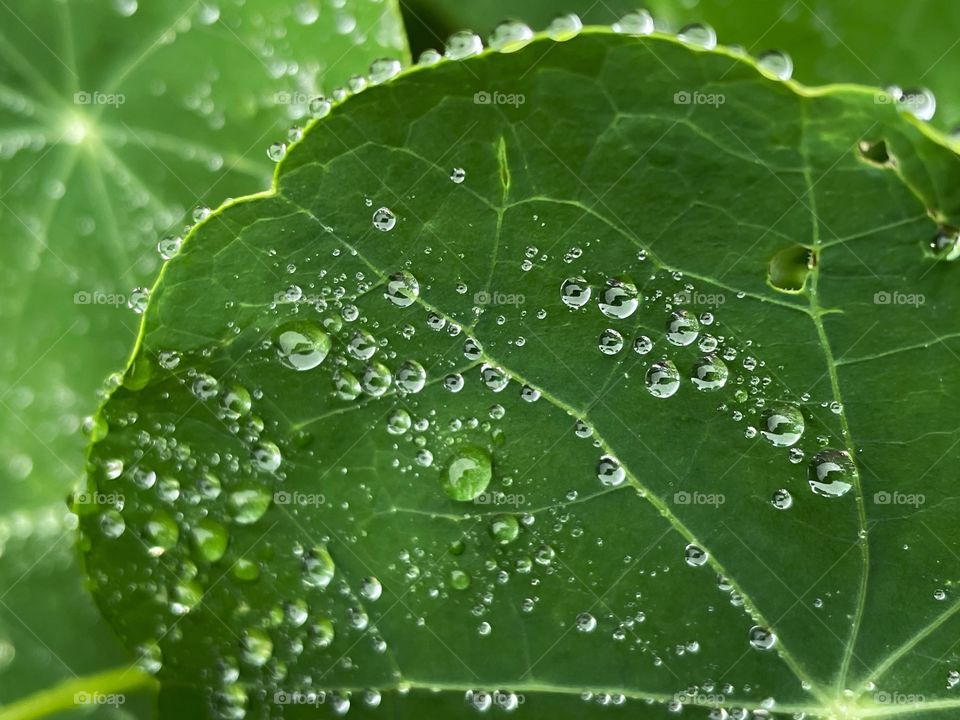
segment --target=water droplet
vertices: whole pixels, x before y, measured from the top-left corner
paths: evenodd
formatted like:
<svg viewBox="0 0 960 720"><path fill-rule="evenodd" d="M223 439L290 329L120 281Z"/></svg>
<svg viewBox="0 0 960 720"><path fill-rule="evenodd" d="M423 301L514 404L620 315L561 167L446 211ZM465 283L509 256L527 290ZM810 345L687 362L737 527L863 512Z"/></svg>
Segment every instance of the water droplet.
<svg viewBox="0 0 960 720"><path fill-rule="evenodd" d="M530 27L520 21L508 20L497 26L489 39L489 45L492 50L508 53L518 50L528 44L534 35Z"/></svg>
<svg viewBox="0 0 960 720"><path fill-rule="evenodd" d="M234 522L243 525L253 524L261 518L270 507L272 500L272 494L263 487L259 486L253 486L233 490L228 497L228 503Z"/></svg>
<svg viewBox="0 0 960 720"><path fill-rule="evenodd" d="M471 585L471 579L469 574L459 569L455 569L450 572L449 578L451 586L456 590L466 590Z"/></svg>
<svg viewBox="0 0 960 720"><path fill-rule="evenodd" d="M397 220L395 215L389 208L381 207L374 212L372 221L375 228L380 231L385 232L392 230L396 224Z"/></svg>
<svg viewBox="0 0 960 720"><path fill-rule="evenodd" d="M289 322L277 328L274 334L274 342L279 359L283 366L298 371L304 371L312 369L320 365L327 356L331 347L330 337L318 326L309 321L299 320Z"/></svg>
<svg viewBox="0 0 960 720"><path fill-rule="evenodd" d="M261 667L269 661L273 653L273 643L266 631L258 628L251 628L245 632L242 641L242 655L244 660L251 665L257 667Z"/></svg>
<svg viewBox="0 0 960 720"><path fill-rule="evenodd" d="M723 388L729 378L729 371L725 363L713 354L703 357L695 363L691 380L699 391L711 391Z"/></svg>
<svg viewBox="0 0 960 720"><path fill-rule="evenodd" d="M757 64L761 70L777 79L784 81L788 80L792 77L793 69L793 62L790 56L783 52L775 50L770 50L760 54L756 59Z"/></svg>
<svg viewBox="0 0 960 720"><path fill-rule="evenodd" d="M666 339L672 344L679 346L685 346L689 345L695 341L700 331L700 325L699 321L695 315L683 309L672 312L668 320L666 328Z"/></svg>
<svg viewBox="0 0 960 720"><path fill-rule="evenodd" d="M613 24L612 28L614 32L632 35L650 35L654 30L654 20L648 11L642 9L627 14L621 17L619 21Z"/></svg>
<svg viewBox="0 0 960 720"><path fill-rule="evenodd" d="M767 407L763 413L760 434L775 447L789 447L797 443L803 435L805 425L803 416L799 408L793 404L777 403Z"/></svg>
<svg viewBox="0 0 960 720"><path fill-rule="evenodd" d="M125 520L117 510L110 509L104 511L100 516L99 521L100 529L104 536L110 539L115 539L120 537L126 529Z"/></svg>
<svg viewBox="0 0 960 720"><path fill-rule="evenodd" d="M625 319L633 315L639 305L637 288L632 282L616 279L609 279L598 303L600 310L605 316L615 319Z"/></svg>
<svg viewBox="0 0 960 720"><path fill-rule="evenodd" d="M389 369L381 363L377 362L373 362L366 366L360 382L364 392L373 397L379 397L383 395L390 389L393 380L393 376Z"/></svg>
<svg viewBox="0 0 960 720"><path fill-rule="evenodd" d="M157 556L175 547L179 539L179 529L175 520L165 510L156 510L151 515L145 526L146 533L152 543L150 550L151 556Z"/></svg>
<svg viewBox="0 0 960 720"><path fill-rule="evenodd" d="M584 612L577 615L576 622L576 627L579 632L588 633L593 632L597 626L597 621L594 616L587 612Z"/></svg>
<svg viewBox="0 0 960 720"><path fill-rule="evenodd" d="M592 291L586 280L581 277L573 277L564 281L561 286L561 300L569 307L575 309L583 307L590 299Z"/></svg>
<svg viewBox="0 0 960 720"><path fill-rule="evenodd" d="M162 260L171 260L179 251L182 244L182 238L175 236L169 236L159 240L157 248Z"/></svg>
<svg viewBox="0 0 960 720"><path fill-rule="evenodd" d="M462 168L457 167L452 170L450 176L450 180L456 184L461 184L465 181L466 175L466 171Z"/></svg>
<svg viewBox="0 0 960 720"><path fill-rule="evenodd" d="M670 360L662 360L653 364L646 373L645 382L647 388L651 395L658 398L668 398L676 393L680 385L680 374L674 363Z"/></svg>
<svg viewBox="0 0 960 720"><path fill-rule="evenodd" d="M362 581L360 589L360 595L365 599L369 601L376 601L381 597L382 591L382 585L376 577L370 576Z"/></svg>
<svg viewBox="0 0 960 720"><path fill-rule="evenodd" d="M215 563L223 557L226 551L230 535L224 526L208 518L203 518L192 529L192 537L195 548L203 560L210 563Z"/></svg>
<svg viewBox="0 0 960 720"><path fill-rule="evenodd" d="M391 275L387 283L384 297L397 306L403 308L408 307L414 303L418 299L420 292L419 282L412 274L406 271L400 271Z"/></svg>
<svg viewBox="0 0 960 720"><path fill-rule="evenodd" d="M142 287L138 287L133 290L130 295L127 302L128 307L133 310L136 314L142 314L146 309L149 297L149 289Z"/></svg>
<svg viewBox="0 0 960 720"><path fill-rule="evenodd" d="M455 33L448 38L444 54L446 58L453 60L461 60L478 54L483 51L483 46L481 38L470 30L464 30Z"/></svg>
<svg viewBox="0 0 960 720"><path fill-rule="evenodd" d="M418 58L417 64L425 66L434 65L441 61L443 57L437 50L431 48L423 51Z"/></svg>
<svg viewBox="0 0 960 720"><path fill-rule="evenodd" d="M481 380L486 387L495 392L500 392L504 390L509 383L509 377L502 369L486 364L481 367Z"/></svg>
<svg viewBox="0 0 960 720"><path fill-rule="evenodd" d="M254 446L251 453L251 460L255 468L267 472L272 472L278 469L282 460L282 456L280 450L277 445L269 441L261 441Z"/></svg>
<svg viewBox="0 0 960 720"><path fill-rule="evenodd" d="M234 385L224 390L220 397L220 403L223 414L227 418L235 420L249 413L252 407L252 400L249 391L241 385Z"/></svg>
<svg viewBox="0 0 960 720"><path fill-rule="evenodd" d="M512 515L502 515L495 518L491 523L490 532L492 536L498 544L505 545L514 541L519 536L519 521Z"/></svg>
<svg viewBox="0 0 960 720"><path fill-rule="evenodd" d="M614 329L608 328L603 331L600 336L598 342L598 348L603 354L610 355L614 355L618 353L622 350L624 344L624 340L622 335Z"/></svg>
<svg viewBox="0 0 960 720"><path fill-rule="evenodd" d="M309 113L315 118L322 118L327 116L331 112L332 104L325 96L318 96L311 99L309 106Z"/></svg>
<svg viewBox="0 0 960 720"><path fill-rule="evenodd" d="M769 650L773 648L777 639L775 634L769 630L760 626L753 626L749 632L749 642L752 647L759 650Z"/></svg>
<svg viewBox="0 0 960 720"><path fill-rule="evenodd" d="M310 549L303 557L303 571L302 582L306 587L323 590L329 585L335 574L335 565L332 557L325 546L319 545Z"/></svg>
<svg viewBox="0 0 960 720"><path fill-rule="evenodd" d="M489 453L479 447L469 446L458 449L448 465L441 479L442 486L447 495L457 501L471 501L483 493L489 484L492 477L492 461Z"/></svg>
<svg viewBox="0 0 960 720"><path fill-rule="evenodd" d="M549 37L556 41L564 41L574 38L582 29L583 25L581 20L577 14L569 13L557 17L552 21L547 30Z"/></svg>
<svg viewBox="0 0 960 720"><path fill-rule="evenodd" d="M652 351L653 347L653 341L648 336L640 335L634 340L633 349L638 355L645 355Z"/></svg>
<svg viewBox="0 0 960 720"><path fill-rule="evenodd" d="M274 162L279 162L285 156L287 148L285 143L281 142L274 142L267 148L267 155L270 160Z"/></svg>
<svg viewBox="0 0 960 720"><path fill-rule="evenodd" d="M378 85L396 76L401 71L402 66L399 60L390 58L381 58L374 61L369 68L369 80L372 85Z"/></svg>
<svg viewBox="0 0 960 720"><path fill-rule="evenodd" d="M809 484L815 494L830 497L839 497L844 495L852 488L856 475L856 466L847 451L832 449L826 449L816 454L812 460L809 469Z"/></svg>
<svg viewBox="0 0 960 720"><path fill-rule="evenodd" d="M715 48L717 43L717 38L715 30L708 24L694 23L683 27L677 34L678 39L685 43L709 49Z"/></svg>
<svg viewBox="0 0 960 720"><path fill-rule="evenodd" d="M425 386L427 375L426 371L420 363L412 360L408 360L401 364L395 374L396 385L402 391L409 394L415 394L420 392Z"/></svg>
<svg viewBox="0 0 960 720"><path fill-rule="evenodd" d="M617 459L609 455L603 455L597 465L597 476L601 483L606 486L615 487L621 485L626 479L626 473Z"/></svg>
<svg viewBox="0 0 960 720"><path fill-rule="evenodd" d="M789 491L785 489L779 489L773 492L771 499L771 503L773 507L779 510L785 510L790 508L793 503L793 498Z"/></svg>
<svg viewBox="0 0 960 720"><path fill-rule="evenodd" d="M356 399L362 391L360 382L353 373L348 370L342 368L337 370L333 377L334 393L338 399L349 401Z"/></svg>
<svg viewBox="0 0 960 720"><path fill-rule="evenodd" d="M686 563L692 567L698 567L704 565L708 560L708 552L695 544L688 544L685 549L684 558Z"/></svg>
<svg viewBox="0 0 960 720"><path fill-rule="evenodd" d="M929 121L934 117L937 106L936 98L930 90L925 88L910 88L902 91L899 95L897 102L898 109L909 113L920 120Z"/></svg>

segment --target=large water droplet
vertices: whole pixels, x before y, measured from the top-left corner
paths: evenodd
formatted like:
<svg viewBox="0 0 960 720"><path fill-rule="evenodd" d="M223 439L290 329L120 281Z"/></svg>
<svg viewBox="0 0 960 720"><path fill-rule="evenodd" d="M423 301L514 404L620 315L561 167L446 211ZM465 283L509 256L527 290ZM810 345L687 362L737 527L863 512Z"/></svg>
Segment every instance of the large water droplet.
<svg viewBox="0 0 960 720"><path fill-rule="evenodd" d="M856 467L850 456L846 451L834 449L826 449L816 454L812 460L809 469L809 484L814 493L828 497L839 497L845 495L852 487L856 477Z"/></svg>
<svg viewBox="0 0 960 720"><path fill-rule="evenodd" d="M483 51L483 44L481 38L474 33L468 30L464 30L455 33L448 38L444 54L446 58L453 60L461 60L478 54Z"/></svg>
<svg viewBox="0 0 960 720"><path fill-rule="evenodd" d="M708 554L706 550L694 544L688 544L685 549L684 558L686 563L693 567L698 567L704 565L708 560Z"/></svg>
<svg viewBox="0 0 960 720"><path fill-rule="evenodd" d="M327 356L331 347L330 337L321 329L310 321L298 320L289 322L279 327L274 334L274 342L279 359L285 367L299 371L309 370L320 365Z"/></svg>
<svg viewBox="0 0 960 720"><path fill-rule="evenodd" d="M712 49L716 47L717 41L716 31L710 25L699 23L694 23L684 27L678 32L677 36L682 42L707 49Z"/></svg>
<svg viewBox="0 0 960 720"><path fill-rule="evenodd" d="M582 29L583 25L581 20L577 14L569 13L557 17L552 21L547 30L549 37L556 41L564 41L574 38Z"/></svg>
<svg viewBox="0 0 960 720"><path fill-rule="evenodd" d="M410 273L406 271L401 271L391 275L386 287L384 295L388 300L399 307L407 307L413 304L419 296L420 292L420 287L416 278Z"/></svg>
<svg viewBox="0 0 960 720"><path fill-rule="evenodd" d="M581 277L573 277L565 280L561 286L561 298L565 305L575 309L583 307L590 299L592 291L589 285L585 279Z"/></svg>
<svg viewBox="0 0 960 720"><path fill-rule="evenodd" d="M601 483L606 486L615 487L621 485L626 479L626 473L617 459L609 455L604 455L597 464L597 476Z"/></svg>
<svg viewBox="0 0 960 720"><path fill-rule="evenodd" d="M723 360L713 355L703 357L695 363L691 380L695 387L701 391L713 391L724 387L729 377L729 371Z"/></svg>
<svg viewBox="0 0 960 720"><path fill-rule="evenodd" d="M614 32L632 35L650 35L654 30L654 20L648 11L642 9L627 14L621 17L620 20L613 24L612 28Z"/></svg>
<svg viewBox="0 0 960 720"><path fill-rule="evenodd" d="M647 388L651 395L658 398L668 398L676 393L680 385L680 374L674 363L670 360L662 360L653 364L646 373L645 382Z"/></svg>
<svg viewBox="0 0 960 720"><path fill-rule="evenodd" d="M441 478L442 486L447 495L457 501L470 501L482 494L490 483L492 476L492 461L489 453L479 447L469 446L458 449L448 465Z"/></svg>
<svg viewBox="0 0 960 720"><path fill-rule="evenodd" d="M508 20L497 26L489 39L489 45L491 49L506 53L515 51L520 49L530 42L534 35L530 27L520 21Z"/></svg>
<svg viewBox="0 0 960 720"><path fill-rule="evenodd" d="M749 642L752 647L759 650L770 650L775 646L777 638L773 632L760 626L753 626L749 632Z"/></svg>
<svg viewBox="0 0 960 720"><path fill-rule="evenodd" d="M768 406L762 416L762 423L760 429L761 435L773 445L777 447L789 447L797 443L802 436L805 426L803 415L797 406L784 403L776 403Z"/></svg>
<svg viewBox="0 0 960 720"><path fill-rule="evenodd" d="M396 224L397 218L389 208L381 207L375 211L372 218L373 226L378 230L385 232L392 230Z"/></svg>
<svg viewBox="0 0 960 720"><path fill-rule="evenodd" d="M784 81L788 80L792 77L793 69L793 62L790 56L783 52L775 50L770 50L760 54L756 59L757 65L767 74Z"/></svg>
<svg viewBox="0 0 960 720"><path fill-rule="evenodd" d="M626 319L634 313L639 305L637 288L633 283L627 280L615 279L609 279L599 300L598 304L601 311L605 316L615 319Z"/></svg>
<svg viewBox="0 0 960 720"><path fill-rule="evenodd" d="M695 315L684 309L680 309L671 313L666 326L666 339L671 343L678 346L684 346L689 345L695 341L700 331L700 325L699 321Z"/></svg>

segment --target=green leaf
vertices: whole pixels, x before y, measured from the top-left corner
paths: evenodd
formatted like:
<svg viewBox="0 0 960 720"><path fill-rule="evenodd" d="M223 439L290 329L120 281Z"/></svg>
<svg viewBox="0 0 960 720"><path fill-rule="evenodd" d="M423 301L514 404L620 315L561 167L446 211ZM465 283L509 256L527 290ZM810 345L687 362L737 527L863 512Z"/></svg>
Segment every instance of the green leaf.
<svg viewBox="0 0 960 720"><path fill-rule="evenodd" d="M723 43L739 43L755 55L773 48L789 53L795 64L795 77L802 82L813 84L856 82L879 86L898 84L904 88L927 87L934 91L939 105L934 123L941 128L953 128L960 124L960 96L955 79L960 71L960 48L954 31L960 21L960 6L933 0L912 1L908 13L897 0L879 0L868 5L830 0L736 0L698 0L652 0L644 5L652 11L661 30L674 32L691 23L711 23ZM598 4L589 0L526 0L521 6L509 0L464 3L457 0L408 0L408 23L415 31L419 20L426 25L415 38L414 47L435 45L441 36L468 27L487 36L505 18L519 18L533 27L544 27L560 13L580 13L585 23L612 24L623 14L634 11L638 4L630 0L609 0Z"/></svg>
<svg viewBox="0 0 960 720"><path fill-rule="evenodd" d="M164 714L313 717L317 691L327 707L363 716L466 717L469 704L520 704L528 717L607 717L613 703L646 717L671 717L678 703L696 718L723 707L820 717L948 717L959 702L947 688L956 632L953 414L960 388L950 372L958 345L956 264L934 258L930 239L960 219L960 161L935 132L855 85L811 89L769 77L744 55L687 47L668 36L628 37L593 28L565 44L539 38L526 50L419 68L352 98L311 129L280 165L273 191L225 205L199 226L160 275L126 379L101 410L103 434L90 448L90 487L126 494L125 508L90 508L81 518L86 560L101 608L130 646L160 646ZM790 256L807 270L803 287L779 291L769 280L772 258L788 279ZM226 553L206 553L195 529L226 538ZM250 523L242 499L266 496L274 502ZM178 543L150 527L176 522Z"/></svg>
<svg viewBox="0 0 960 720"><path fill-rule="evenodd" d="M120 367L137 330L138 318L126 305L135 288L149 284L159 267L158 241L182 233L188 210L267 187L273 164L265 152L271 142L285 139L288 127L305 123L308 99L365 72L375 58L407 54L394 2L355 0L334 5L305 2L288 9L267 0L200 2L187 0L72 0L68 2L15 0L0 6L0 225L5 247L0 272L4 295L0 311L0 334L5 340L0 362L0 408L5 420L0 442L0 496L0 549L13 536L0 565L0 644L14 643L13 660L0 671L0 700L5 702L56 681L120 662L121 652L82 589L80 572L73 561L64 497L83 472L81 418L96 409L95 391L107 373ZM74 610L55 614L46 604L48 588L59 588L59 603Z"/></svg>

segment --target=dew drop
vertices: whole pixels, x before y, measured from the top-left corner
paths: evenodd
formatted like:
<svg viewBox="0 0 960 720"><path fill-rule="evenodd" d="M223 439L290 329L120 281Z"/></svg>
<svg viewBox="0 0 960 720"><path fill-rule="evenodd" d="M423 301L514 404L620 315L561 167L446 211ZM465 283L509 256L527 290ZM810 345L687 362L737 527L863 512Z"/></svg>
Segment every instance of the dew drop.
<svg viewBox="0 0 960 720"><path fill-rule="evenodd" d="M646 373L645 382L647 388L651 395L658 398L668 398L676 393L680 385L680 374L674 363L670 360L662 360L653 364Z"/></svg>
<svg viewBox="0 0 960 720"><path fill-rule="evenodd" d="M679 346L685 346L689 345L695 341L700 331L700 325L699 321L695 315L683 309L672 312L668 320L666 328L666 339L672 344Z"/></svg>
<svg viewBox="0 0 960 720"><path fill-rule="evenodd" d="M839 497L844 495L852 488L856 475L856 468L854 462L846 451L833 449L826 449L816 454L810 463L809 472L809 484L815 494L830 497Z"/></svg>
<svg viewBox="0 0 960 720"><path fill-rule="evenodd" d="M777 638L775 634L769 630L760 626L753 626L749 632L749 642L752 647L759 650L769 650L773 648L776 643Z"/></svg>
<svg viewBox="0 0 960 720"><path fill-rule="evenodd" d="M678 39L687 44L709 49L715 48L717 43L717 38L715 30L708 24L694 23L683 27L677 34Z"/></svg>
<svg viewBox="0 0 960 720"><path fill-rule="evenodd" d="M775 50L770 50L760 54L756 59L757 64L761 70L777 79L784 81L788 80L792 77L793 69L793 62L790 56L783 52Z"/></svg>
<svg viewBox="0 0 960 720"><path fill-rule="evenodd" d="M650 35L654 30L654 20L648 11L642 9L627 14L621 17L620 20L613 24L612 28L614 32L631 35Z"/></svg>
<svg viewBox="0 0 960 720"><path fill-rule="evenodd" d="M369 68L369 82L373 85L378 85L396 76L401 71L402 66L399 60L391 58L381 58L374 61Z"/></svg>
<svg viewBox="0 0 960 720"><path fill-rule="evenodd" d="M444 54L446 58L453 60L461 60L478 54L483 51L483 46L481 38L470 30L464 30L455 33L448 38Z"/></svg>
<svg viewBox="0 0 960 720"><path fill-rule="evenodd" d="M579 16L572 13L557 16L548 27L547 32L550 38L556 41L565 41L571 39L581 32L583 25Z"/></svg>
<svg viewBox="0 0 960 720"><path fill-rule="evenodd" d="M534 34L530 27L520 21L508 20L498 25L494 30L489 39L489 45L492 50L507 53L516 51L528 44L532 39Z"/></svg>
<svg viewBox="0 0 960 720"><path fill-rule="evenodd" d="M397 220L395 215L389 208L381 207L374 212L372 221L375 228L380 231L385 232L392 230L396 224Z"/></svg>
<svg viewBox="0 0 960 720"><path fill-rule="evenodd" d="M688 544L685 549L684 558L686 563L692 567L698 567L704 565L708 560L708 552L695 544Z"/></svg>
<svg viewBox="0 0 960 720"><path fill-rule="evenodd" d="M616 279L608 280L598 303L601 312L606 316L613 319L625 319L633 315L639 305L637 288L632 282Z"/></svg>
<svg viewBox="0 0 960 720"><path fill-rule="evenodd" d="M581 277L567 278L561 285L561 299L565 305L571 308L576 309L583 307L590 299L592 292L590 286L584 278Z"/></svg>
<svg viewBox="0 0 960 720"><path fill-rule="evenodd" d="M330 337L321 329L310 321L299 320L286 323L278 328L274 334L274 344L281 363L284 367L299 371L304 371L312 369L320 365L327 356L331 347Z"/></svg>
<svg viewBox="0 0 960 720"><path fill-rule="evenodd" d="M489 484L492 477L492 461L490 455L480 447L468 446L457 450L443 474L441 480L442 487L448 496L457 501L470 501L476 498L484 492Z"/></svg>
<svg viewBox="0 0 960 720"><path fill-rule="evenodd" d="M713 391L724 387L729 377L729 371L724 361L712 354L701 358L694 366L691 381L699 391Z"/></svg>
<svg viewBox="0 0 960 720"><path fill-rule="evenodd" d="M779 489L773 492L771 499L771 503L773 507L779 510L785 510L790 508L793 503L793 498L789 491L785 489Z"/></svg>
<svg viewBox="0 0 960 720"><path fill-rule="evenodd" d="M391 275L387 283L383 296L396 306L403 308L408 307L414 303L419 298L420 290L419 282L412 274L406 271L400 271Z"/></svg>
<svg viewBox="0 0 960 720"><path fill-rule="evenodd" d="M598 347L601 353L608 355L614 355L618 353L622 350L624 344L624 340L622 335L614 329L608 328L602 332L598 340Z"/></svg>
<svg viewBox="0 0 960 720"><path fill-rule="evenodd" d="M615 487L621 485L626 479L626 473L617 459L609 455L604 455L598 463L596 472L599 480L604 486Z"/></svg>
<svg viewBox="0 0 960 720"><path fill-rule="evenodd" d="M796 444L803 434L805 426L803 415L798 407L792 404L776 403L767 407L763 413L761 421L760 434L775 447L789 447Z"/></svg>

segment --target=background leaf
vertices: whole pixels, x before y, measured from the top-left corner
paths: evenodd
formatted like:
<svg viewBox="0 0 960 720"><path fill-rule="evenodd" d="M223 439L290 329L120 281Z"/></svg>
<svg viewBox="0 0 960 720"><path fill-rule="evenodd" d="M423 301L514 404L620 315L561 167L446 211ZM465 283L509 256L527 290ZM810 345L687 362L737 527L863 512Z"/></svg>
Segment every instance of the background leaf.
<svg viewBox="0 0 960 720"><path fill-rule="evenodd" d="M134 361L103 411L89 471L92 489L125 493L126 506L78 507L99 604L129 645L161 648L165 713L226 714L314 716L305 693L323 691L324 707L372 715L463 714L467 704L520 703L529 716L605 717L620 702L647 717L669 717L678 703L695 715L736 706L811 717L932 716L958 704L946 688L955 658L953 471L959 450L948 419L960 389L947 371L957 358L956 265L934 258L930 239L960 216L958 159L933 131L857 86L813 90L774 80L741 55L692 49L668 37L632 38L591 30L579 38L422 69L356 96L312 128L281 164L276 191L226 206L197 228L154 289ZM793 443L779 420L799 415L806 431ZM473 502L454 499L467 480L480 493ZM492 458L490 478L477 454Z"/></svg>
<svg viewBox="0 0 960 720"><path fill-rule="evenodd" d="M260 0L209 2L180 0L6 2L0 9L0 230L4 239L0 276L5 292L0 312L0 404L5 420L0 442L0 491L5 501L0 516L0 641L5 649L0 664L0 703L120 659L121 653L80 586L63 499L82 471L81 418L95 409L95 391L109 371L120 367L136 332L138 318L126 305L135 287L147 285L159 266L158 240L181 233L189 210L266 187L273 164L264 151L271 142L285 139L288 127L304 123L309 99L347 81L381 56L406 57L405 43L395 3L374 0L280 4Z"/></svg>

